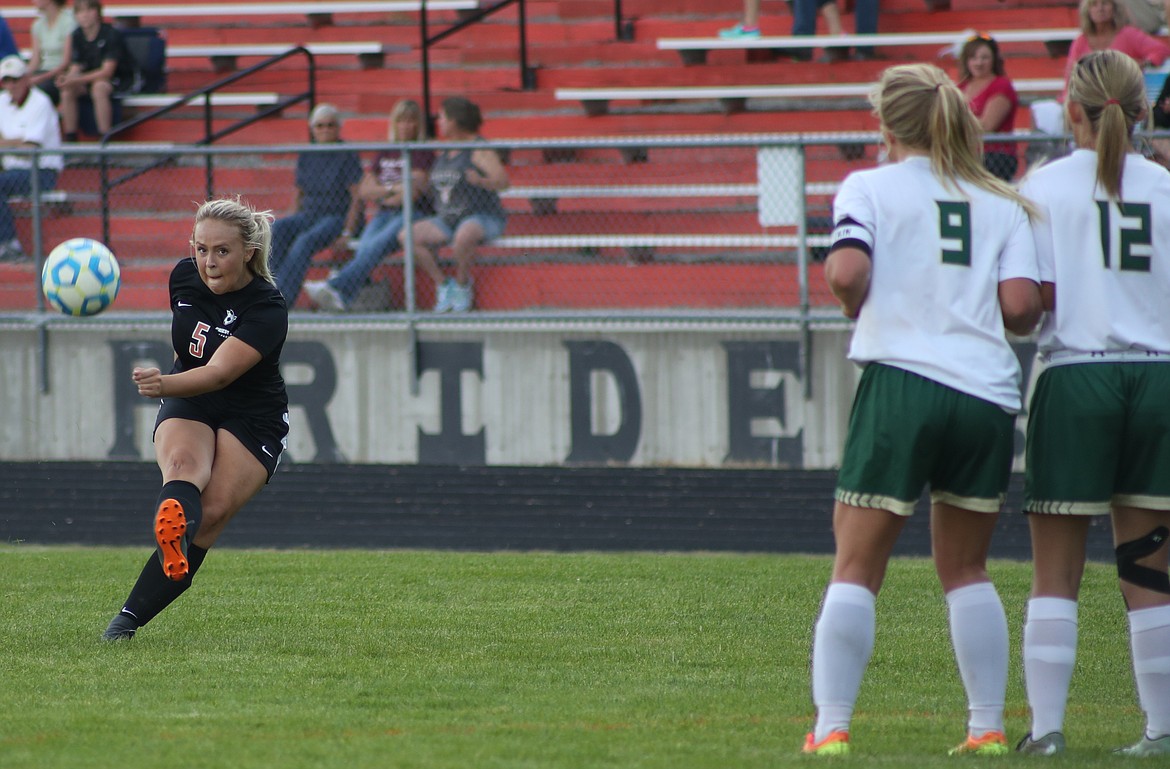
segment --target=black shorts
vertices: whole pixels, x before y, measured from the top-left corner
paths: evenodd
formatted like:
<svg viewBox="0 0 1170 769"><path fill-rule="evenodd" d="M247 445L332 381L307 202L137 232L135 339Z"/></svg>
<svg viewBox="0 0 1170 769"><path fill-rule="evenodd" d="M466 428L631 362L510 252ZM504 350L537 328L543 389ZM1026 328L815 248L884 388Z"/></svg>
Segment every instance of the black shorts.
<svg viewBox="0 0 1170 769"><path fill-rule="evenodd" d="M269 481L276 470L286 445L289 428L289 417L287 411L277 416L217 416L193 401L182 398L162 399L156 419L155 431L163 421L172 418L186 419L206 424L214 430L223 429L237 438L257 459L265 467Z"/></svg>

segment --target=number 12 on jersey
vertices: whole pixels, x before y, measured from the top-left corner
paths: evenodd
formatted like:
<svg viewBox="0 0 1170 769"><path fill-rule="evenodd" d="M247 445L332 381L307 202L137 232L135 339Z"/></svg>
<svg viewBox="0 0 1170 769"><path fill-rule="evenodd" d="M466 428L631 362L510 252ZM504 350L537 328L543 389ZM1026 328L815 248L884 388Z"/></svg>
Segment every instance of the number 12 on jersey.
<svg viewBox="0 0 1170 769"><path fill-rule="evenodd" d="M1151 218L1151 206L1147 203L1136 203L1097 201L1104 268L1112 269L1115 245L1118 268L1123 271L1149 272L1152 237ZM1115 217L1111 213L1115 209L1119 215Z"/></svg>

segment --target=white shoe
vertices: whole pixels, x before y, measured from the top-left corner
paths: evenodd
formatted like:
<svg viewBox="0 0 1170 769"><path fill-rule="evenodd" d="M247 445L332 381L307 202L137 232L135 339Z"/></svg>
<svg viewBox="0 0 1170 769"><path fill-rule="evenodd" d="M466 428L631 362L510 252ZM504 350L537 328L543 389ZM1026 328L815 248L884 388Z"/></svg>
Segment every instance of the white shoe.
<svg viewBox="0 0 1170 769"><path fill-rule="evenodd" d="M446 313L451 311L453 306L453 294L454 288L457 284L453 279L449 278L436 287L436 302L433 308L434 313Z"/></svg>
<svg viewBox="0 0 1170 769"><path fill-rule="evenodd" d="M304 290L311 301L323 310L331 312L346 312L347 304L336 289L329 285L327 281L310 281L305 284Z"/></svg>
<svg viewBox="0 0 1170 769"><path fill-rule="evenodd" d="M1051 756L1063 753L1066 747L1065 738L1061 732L1052 732L1034 740L1031 733L1024 736L1016 746L1016 751L1023 754L1030 755Z"/></svg>
<svg viewBox="0 0 1170 769"><path fill-rule="evenodd" d="M451 297L451 311L457 313L464 313L470 311L473 305L474 297L473 283L470 282L466 285L462 285L456 282L452 282Z"/></svg>
<svg viewBox="0 0 1170 769"><path fill-rule="evenodd" d="M1170 756L1170 735L1165 735L1156 739L1152 739L1143 734L1142 740L1131 746L1115 749L1113 754L1135 757Z"/></svg>

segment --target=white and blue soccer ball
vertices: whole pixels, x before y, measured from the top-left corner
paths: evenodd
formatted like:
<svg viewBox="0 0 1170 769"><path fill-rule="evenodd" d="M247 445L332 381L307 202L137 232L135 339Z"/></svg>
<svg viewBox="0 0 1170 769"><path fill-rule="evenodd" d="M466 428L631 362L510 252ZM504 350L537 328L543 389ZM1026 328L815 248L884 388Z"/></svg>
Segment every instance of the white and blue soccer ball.
<svg viewBox="0 0 1170 769"><path fill-rule="evenodd" d="M120 267L113 253L103 243L87 238L72 238L55 247L46 258L42 273L42 290L49 303L68 316L91 316L100 313L113 303L121 286Z"/></svg>

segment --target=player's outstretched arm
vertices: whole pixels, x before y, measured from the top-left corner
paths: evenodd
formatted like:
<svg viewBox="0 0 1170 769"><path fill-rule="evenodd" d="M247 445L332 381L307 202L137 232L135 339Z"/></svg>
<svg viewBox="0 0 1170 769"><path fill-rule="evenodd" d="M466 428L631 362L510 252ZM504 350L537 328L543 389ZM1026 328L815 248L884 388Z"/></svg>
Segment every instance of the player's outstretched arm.
<svg viewBox="0 0 1170 769"><path fill-rule="evenodd" d="M260 352L246 343L233 337L224 341L206 365L179 373L162 375L155 369L135 369L134 378L140 394L149 397L190 397L223 389L261 361L262 357Z"/></svg>

